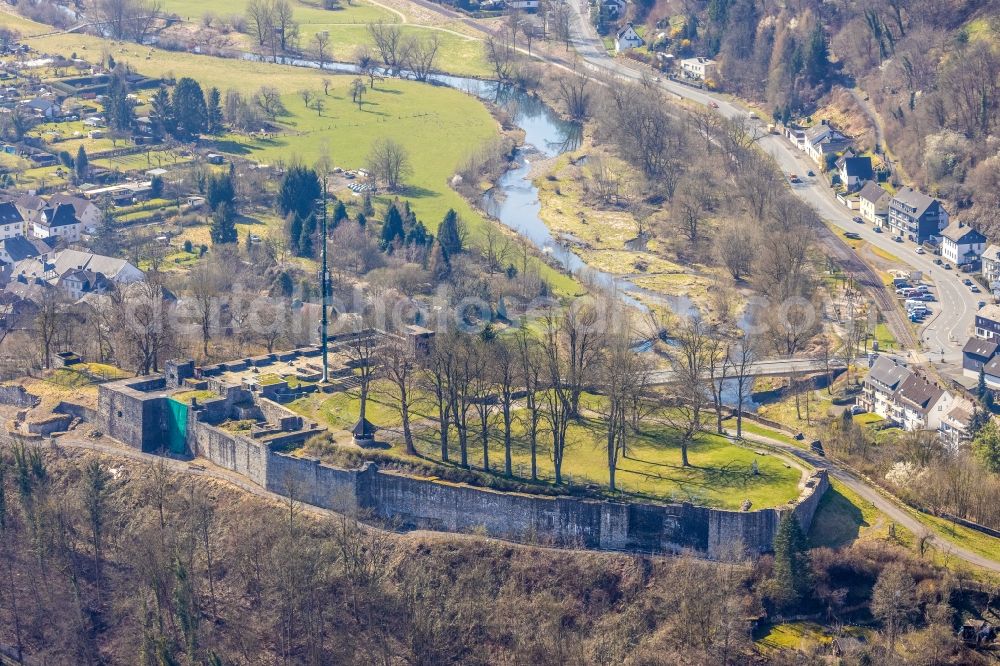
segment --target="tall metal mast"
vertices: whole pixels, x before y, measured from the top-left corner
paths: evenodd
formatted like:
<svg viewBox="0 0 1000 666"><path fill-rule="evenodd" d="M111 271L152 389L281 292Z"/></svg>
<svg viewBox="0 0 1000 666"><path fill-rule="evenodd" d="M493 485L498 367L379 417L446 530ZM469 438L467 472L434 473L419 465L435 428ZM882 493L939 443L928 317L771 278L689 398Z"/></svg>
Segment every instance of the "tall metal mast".
<svg viewBox="0 0 1000 666"><path fill-rule="evenodd" d="M322 299L321 337L322 359L322 381L325 383L329 381L328 350L328 304L329 281L327 249L327 181L325 175L323 182L321 227L322 261L321 279Z"/></svg>

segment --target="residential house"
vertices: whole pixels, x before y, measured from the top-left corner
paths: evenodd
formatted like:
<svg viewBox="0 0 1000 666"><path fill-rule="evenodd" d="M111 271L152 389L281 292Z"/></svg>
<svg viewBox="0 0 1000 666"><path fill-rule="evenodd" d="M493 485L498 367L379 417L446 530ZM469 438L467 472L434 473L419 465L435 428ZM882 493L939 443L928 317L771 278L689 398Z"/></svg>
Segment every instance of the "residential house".
<svg viewBox="0 0 1000 666"><path fill-rule="evenodd" d="M0 204L0 239L8 239L24 235L24 218L13 202L4 202Z"/></svg>
<svg viewBox="0 0 1000 666"><path fill-rule="evenodd" d="M629 49L638 48L644 45L645 41L638 34L634 28L632 23L629 23L615 35L615 47L616 53L620 53Z"/></svg>
<svg viewBox="0 0 1000 666"><path fill-rule="evenodd" d="M55 100L39 97L22 103L21 107L29 111L38 117L48 119L52 119L61 116L61 108Z"/></svg>
<svg viewBox="0 0 1000 666"><path fill-rule="evenodd" d="M48 207L47 202L41 197L31 194L27 194L19 197L13 201L26 224L25 234L27 231L27 224L36 217L38 213Z"/></svg>
<svg viewBox="0 0 1000 666"><path fill-rule="evenodd" d="M981 256L981 274L988 285L992 288L992 283L1000 281L1000 246L990 244L983 252Z"/></svg>
<svg viewBox="0 0 1000 666"><path fill-rule="evenodd" d="M796 148L802 151L805 151L806 135L807 128L794 124L789 124L785 126L785 133L787 137Z"/></svg>
<svg viewBox="0 0 1000 666"><path fill-rule="evenodd" d="M983 372L985 383L988 388L996 390L1000 389L1000 355L997 355L983 366Z"/></svg>
<svg viewBox="0 0 1000 666"><path fill-rule="evenodd" d="M57 237L68 242L79 241L83 225L76 215L74 206L70 204L61 204L52 208L48 208L40 212L38 216L31 222L31 233L37 238L52 238Z"/></svg>
<svg viewBox="0 0 1000 666"><path fill-rule="evenodd" d="M716 78L717 68L717 63L713 59L702 57L696 57L694 58L682 59L680 62L682 72L686 77L704 81Z"/></svg>
<svg viewBox="0 0 1000 666"><path fill-rule="evenodd" d="M970 440L970 429L976 408L972 401L962 396L955 396L951 409L941 420L939 431L941 440L951 448L956 450L963 442Z"/></svg>
<svg viewBox="0 0 1000 666"><path fill-rule="evenodd" d="M65 250L49 255L44 255L16 262L13 266L11 280L6 289L24 298L30 299L49 292L50 288L59 288L76 300L89 293L104 293L112 284L125 286L144 280L144 273L125 260L76 250Z"/></svg>
<svg viewBox="0 0 1000 666"><path fill-rule="evenodd" d="M802 149L822 168L828 164L829 157L850 148L851 141L824 121L819 124L804 130L804 140Z"/></svg>
<svg viewBox="0 0 1000 666"><path fill-rule="evenodd" d="M943 259L954 263L958 266L976 263L986 246L986 237L971 227L959 221L950 223L942 232L941 250Z"/></svg>
<svg viewBox="0 0 1000 666"><path fill-rule="evenodd" d="M88 293L106 293L110 285L109 281L102 273L81 269L76 269L62 275L57 283L72 300L78 300Z"/></svg>
<svg viewBox="0 0 1000 666"><path fill-rule="evenodd" d="M880 355L875 359L865 380L862 393L858 400L859 405L908 431L917 430L939 430L943 421L951 411L955 400L953 395L925 377L893 359Z"/></svg>
<svg viewBox="0 0 1000 666"><path fill-rule="evenodd" d="M861 157L852 157L844 157L839 168L840 182L850 191L855 191L861 188L865 183L874 181L874 175L871 158L867 156Z"/></svg>
<svg viewBox="0 0 1000 666"><path fill-rule="evenodd" d="M893 401L898 409L899 418L895 419L905 431L924 430L940 430L942 420L951 409L954 398L950 393L920 374L914 372L901 382Z"/></svg>
<svg viewBox="0 0 1000 666"><path fill-rule="evenodd" d="M911 373L907 367L884 355L879 355L871 366L867 377L864 383L862 393L858 400L858 404L867 411L876 414L886 420L895 421L894 415L893 398L901 382Z"/></svg>
<svg viewBox="0 0 1000 666"><path fill-rule="evenodd" d="M898 233L919 243L927 241L938 235L948 224L948 213L938 200L908 187L899 191L890 202L888 221L890 228Z"/></svg>
<svg viewBox="0 0 1000 666"><path fill-rule="evenodd" d="M65 204L72 206L76 216L85 230L93 230L97 228L102 220L103 214L100 208L93 202L78 196L63 194L57 194L49 197L49 206L54 207Z"/></svg>
<svg viewBox="0 0 1000 666"><path fill-rule="evenodd" d="M602 5L606 12L608 17L612 19L616 19L624 14L626 8L626 4L625 0L603 0Z"/></svg>
<svg viewBox="0 0 1000 666"><path fill-rule="evenodd" d="M21 235L0 240L0 263L7 264L13 264L20 261L40 256L52 250L52 246L46 240L29 238Z"/></svg>
<svg viewBox="0 0 1000 666"><path fill-rule="evenodd" d="M976 337L985 340L995 340L1000 342L1000 305L992 304L988 304L976 311L974 323Z"/></svg>
<svg viewBox="0 0 1000 666"><path fill-rule="evenodd" d="M888 214L889 203L893 197L874 180L869 180L861 189L858 194L861 216L878 227L885 226Z"/></svg>
<svg viewBox="0 0 1000 666"><path fill-rule="evenodd" d="M987 340L971 336L963 348L963 374L968 377L974 378L978 378L980 372L985 365L996 356L998 349L1000 349L1000 340Z"/></svg>

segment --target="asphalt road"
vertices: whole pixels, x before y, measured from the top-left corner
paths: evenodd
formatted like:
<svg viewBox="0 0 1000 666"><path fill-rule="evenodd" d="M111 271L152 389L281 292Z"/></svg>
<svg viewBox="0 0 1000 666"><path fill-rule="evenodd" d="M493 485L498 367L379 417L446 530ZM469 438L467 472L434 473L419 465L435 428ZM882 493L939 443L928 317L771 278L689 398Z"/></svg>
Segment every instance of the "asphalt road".
<svg viewBox="0 0 1000 666"><path fill-rule="evenodd" d="M932 535L935 548L943 554L952 556L992 572L1000 572L1000 562L980 555L936 536L906 510L894 499L882 493L851 472L840 467L826 458L792 445L765 437L743 433L749 441L759 440L806 462L818 469L825 469L831 478L841 482L866 501L870 502L890 520L908 530L918 537L928 533Z"/></svg>
<svg viewBox="0 0 1000 666"><path fill-rule="evenodd" d="M836 227L858 233L864 241L897 257L911 268L920 270L933 285L937 301L927 304L933 313L918 331L921 349L913 351L912 362L944 364L938 371L950 376L961 376L961 350L972 330L974 318L980 300L987 300L984 294L974 294L960 281L967 276L956 271L947 271L933 263L934 256L915 254L916 245L908 241L896 244L888 233L876 234L870 224L857 224L851 219L857 214L837 202L830 188L818 177L804 176L810 170L816 171L817 165L781 136L767 134L758 142L776 161L785 174L795 173L804 178L802 183L790 185L794 194L814 207L821 218ZM586 6L579 2L573 4L577 14L574 28L575 36L573 44L586 67L592 70L607 72L619 78L634 80L643 76L639 71L609 56L586 16ZM726 117L747 116L748 110L724 97L663 78L656 84L679 97L704 105L714 103L716 111Z"/></svg>

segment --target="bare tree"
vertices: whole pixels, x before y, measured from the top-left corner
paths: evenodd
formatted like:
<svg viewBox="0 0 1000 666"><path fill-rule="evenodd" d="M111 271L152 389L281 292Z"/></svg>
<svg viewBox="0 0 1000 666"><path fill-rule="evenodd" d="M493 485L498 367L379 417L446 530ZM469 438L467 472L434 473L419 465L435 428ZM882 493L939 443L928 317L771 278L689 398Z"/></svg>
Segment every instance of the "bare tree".
<svg viewBox="0 0 1000 666"><path fill-rule="evenodd" d="M550 451L557 486L562 483L562 466L567 445L566 434L570 423L573 418L572 396L574 390L570 381L572 363L561 339L560 326L555 314L551 312L546 316L542 351L544 367L544 381L547 385L547 390L541 392L543 404L543 417L547 423L552 445Z"/></svg>
<svg viewBox="0 0 1000 666"><path fill-rule="evenodd" d="M426 81L434 71L436 58L440 45L440 40L436 34L424 39L415 39L409 40L409 46L405 49L406 61L406 66L413 74L418 81Z"/></svg>
<svg viewBox="0 0 1000 666"><path fill-rule="evenodd" d="M396 74L406 58L407 39L405 41L400 26L381 21L368 24L369 35L372 39L386 69Z"/></svg>
<svg viewBox="0 0 1000 666"><path fill-rule="evenodd" d="M591 105L590 81L589 77L572 74L559 74L556 79L558 94L570 118L576 121L584 121L589 117Z"/></svg>
<svg viewBox="0 0 1000 666"><path fill-rule="evenodd" d="M355 371L355 376L358 380L360 407L359 421L363 423L366 418L366 407L372 383L378 372L381 359L378 337L371 329L364 328L354 332L347 343L346 352L351 364Z"/></svg>
<svg viewBox="0 0 1000 666"><path fill-rule="evenodd" d="M606 337L606 352L600 369L601 389L605 396L603 415L605 422L606 448L609 477L609 487L612 492L617 491L616 478L617 464L620 456L626 452L629 417L630 411L646 385L647 366L639 354L633 349L632 332L631 327L623 325Z"/></svg>
<svg viewBox="0 0 1000 666"><path fill-rule="evenodd" d="M411 172L411 166L408 152L403 145L390 138L381 138L376 140L369 152L366 162L373 177L391 191L395 191L400 188L404 180Z"/></svg>
<svg viewBox="0 0 1000 666"><path fill-rule="evenodd" d="M250 0L247 4L246 13L247 24L249 25L259 46L264 46L273 34L275 17L274 14L274 7L270 0Z"/></svg>
<svg viewBox="0 0 1000 666"><path fill-rule="evenodd" d="M703 428L702 410L708 394L706 375L709 363L709 351L710 339L705 326L699 318L690 318L683 323L673 336L676 344L669 353L674 377L670 387L669 399L664 412L667 421L674 429L680 438L682 465L686 467L690 466L688 458L688 447L697 439Z"/></svg>
<svg viewBox="0 0 1000 666"><path fill-rule="evenodd" d="M730 355L728 359L731 365L735 386L736 410L736 438L742 438L742 429L744 406L751 396L755 379L751 374L752 366L756 359L754 339L745 333L735 346L730 348Z"/></svg>
<svg viewBox="0 0 1000 666"><path fill-rule="evenodd" d="M756 239L754 235L745 233L749 223L736 220L729 220L719 228L715 241L716 253L731 276L735 281L739 282L750 276L755 257Z"/></svg>
<svg viewBox="0 0 1000 666"><path fill-rule="evenodd" d="M490 65L498 81L505 82L510 81L514 75L516 59L516 51L509 33L505 28L496 32L488 34L484 41L484 50L487 61Z"/></svg>
<svg viewBox="0 0 1000 666"><path fill-rule="evenodd" d="M570 6L568 0L553 0L547 14L551 26L556 39L562 42L566 50L569 50L572 39L572 32L573 10Z"/></svg>
<svg viewBox="0 0 1000 666"><path fill-rule="evenodd" d="M406 452L410 455L416 455L410 419L411 406L414 399L418 372L414 357L409 348L405 339L392 335L384 341L380 350L381 361L380 376L386 379L391 388L388 392L391 401L398 406L401 418Z"/></svg>
<svg viewBox="0 0 1000 666"><path fill-rule="evenodd" d="M314 34L312 39L313 49L321 70L326 68L328 52L330 47L330 38L329 31L319 31Z"/></svg>
<svg viewBox="0 0 1000 666"><path fill-rule="evenodd" d="M451 419L451 391L449 382L453 374L453 366L456 362L455 355L455 349L450 336L438 335L431 353L424 360L424 365L421 372L420 383L433 397L436 406L441 458L443 462L449 462L449 426Z"/></svg>
<svg viewBox="0 0 1000 666"><path fill-rule="evenodd" d="M603 300L577 299L567 309L560 323L560 337L565 343L567 364L564 382L568 392L571 416L575 418L579 416L580 397L603 348L605 328L608 324L608 303Z"/></svg>
<svg viewBox="0 0 1000 666"><path fill-rule="evenodd" d="M369 78L369 87L373 89L375 88L374 84L376 76L378 76L378 64L370 49L366 46L362 45L355 50L354 59L358 67L358 73Z"/></svg>
<svg viewBox="0 0 1000 666"><path fill-rule="evenodd" d="M350 89L352 97L352 101L358 105L358 109L361 110L363 102L363 97L366 91L365 84L361 78L356 78L351 81Z"/></svg>
<svg viewBox="0 0 1000 666"><path fill-rule="evenodd" d="M541 407L538 394L543 382L543 364L542 347L532 333L523 328L516 333L516 347L521 380L524 386L526 407L524 411L523 418L529 441L531 480L537 480L537 448Z"/></svg>

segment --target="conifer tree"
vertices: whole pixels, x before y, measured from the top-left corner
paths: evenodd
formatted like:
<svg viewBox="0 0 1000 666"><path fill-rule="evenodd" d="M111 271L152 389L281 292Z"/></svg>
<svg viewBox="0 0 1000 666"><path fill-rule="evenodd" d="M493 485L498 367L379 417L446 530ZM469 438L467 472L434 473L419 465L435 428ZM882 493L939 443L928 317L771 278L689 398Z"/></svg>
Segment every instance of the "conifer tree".
<svg viewBox="0 0 1000 666"><path fill-rule="evenodd" d="M227 203L223 203L216 208L213 214L212 222L210 230L210 234L213 245L236 243L238 240L238 233L235 225L236 213L231 204Z"/></svg>
<svg viewBox="0 0 1000 666"><path fill-rule="evenodd" d="M383 250L388 250L398 238L400 240L404 239L403 219L397 205L394 204L389 207L382 227L381 244Z"/></svg>
<svg viewBox="0 0 1000 666"><path fill-rule="evenodd" d="M462 252L463 248L463 236L460 221L457 214L453 209L449 209L444 218L438 230L438 236L439 242L446 254L450 257Z"/></svg>
<svg viewBox="0 0 1000 666"><path fill-rule="evenodd" d="M794 607L805 600L811 585L810 563L805 536L793 511L788 511L782 516L774 541L774 562L771 582L772 586L772 598L779 607L786 609Z"/></svg>

